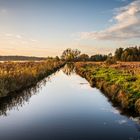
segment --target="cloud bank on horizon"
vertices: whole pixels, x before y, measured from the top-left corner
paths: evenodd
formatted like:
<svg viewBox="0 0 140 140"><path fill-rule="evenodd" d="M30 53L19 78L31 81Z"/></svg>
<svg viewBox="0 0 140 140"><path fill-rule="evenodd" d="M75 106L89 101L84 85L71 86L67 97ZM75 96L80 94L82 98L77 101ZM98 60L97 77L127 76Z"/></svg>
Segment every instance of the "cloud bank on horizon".
<svg viewBox="0 0 140 140"><path fill-rule="evenodd" d="M113 25L108 28L104 30L98 31L88 32L84 32L80 33L80 37L83 39L103 40L124 40L131 39L140 38L140 0L135 0L126 6L119 8L115 9L115 16L110 20L115 22L113 24Z"/></svg>

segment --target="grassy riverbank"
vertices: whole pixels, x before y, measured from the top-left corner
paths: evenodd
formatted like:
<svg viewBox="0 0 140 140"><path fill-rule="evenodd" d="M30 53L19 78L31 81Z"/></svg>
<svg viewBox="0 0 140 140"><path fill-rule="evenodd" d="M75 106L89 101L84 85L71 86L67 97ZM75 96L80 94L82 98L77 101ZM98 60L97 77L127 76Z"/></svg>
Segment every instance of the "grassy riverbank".
<svg viewBox="0 0 140 140"><path fill-rule="evenodd" d="M65 64L61 61L53 60L46 60L48 61L34 62L8 62L0 63L0 97L3 97L8 95L9 93L24 89L31 86L36 84L38 81L51 74L57 70L62 66Z"/></svg>
<svg viewBox="0 0 140 140"><path fill-rule="evenodd" d="M127 63L119 63L114 65L108 66L103 63L76 63L76 72L80 75L88 80L91 85L96 87L103 91L110 99L114 101L119 103L121 107L125 109L129 109L137 112L140 113L140 75L139 71L140 67L140 63L132 63L127 65Z"/></svg>

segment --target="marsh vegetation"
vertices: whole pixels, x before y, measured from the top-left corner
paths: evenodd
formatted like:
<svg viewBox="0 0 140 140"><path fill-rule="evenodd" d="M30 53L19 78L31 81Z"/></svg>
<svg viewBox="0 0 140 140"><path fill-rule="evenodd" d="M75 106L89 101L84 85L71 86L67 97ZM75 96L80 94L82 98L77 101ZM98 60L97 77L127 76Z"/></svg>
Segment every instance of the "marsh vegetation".
<svg viewBox="0 0 140 140"><path fill-rule="evenodd" d="M63 67L64 62L55 60L45 60L47 61L35 62L8 62L0 63L0 97L3 97L12 92L13 92L24 89L31 86L36 85L37 82L47 76L59 69L62 65Z"/></svg>
<svg viewBox="0 0 140 140"><path fill-rule="evenodd" d="M140 67L140 63L120 63L112 65L106 65L106 63L97 63L91 62L93 63L76 63L76 69L77 73L83 77L84 77L90 82L91 86L94 86L102 90L105 94L109 96L111 100L118 102L124 109L128 109L134 111L134 110L139 113L140 113L140 99L139 101L140 95L140 79L139 74L140 74L138 70Z"/></svg>

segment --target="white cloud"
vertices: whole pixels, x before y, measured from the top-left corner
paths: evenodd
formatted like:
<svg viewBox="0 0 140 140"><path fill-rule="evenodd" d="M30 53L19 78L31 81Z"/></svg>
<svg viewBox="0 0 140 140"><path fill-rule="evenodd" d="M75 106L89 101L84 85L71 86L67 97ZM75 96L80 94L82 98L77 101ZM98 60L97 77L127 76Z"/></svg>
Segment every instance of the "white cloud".
<svg viewBox="0 0 140 140"><path fill-rule="evenodd" d="M32 39L31 39L27 37L23 34L17 34L7 33L3 33L1 36L1 41L4 40L7 42L8 42L13 45L14 44L19 45L19 46L23 44L26 45L30 45L39 43L38 42L38 40Z"/></svg>
<svg viewBox="0 0 140 140"><path fill-rule="evenodd" d="M117 121L120 125L128 123L127 122L127 120L125 119L121 119L123 120L119 120Z"/></svg>
<svg viewBox="0 0 140 140"><path fill-rule="evenodd" d="M102 108L100 109L106 112L110 112L114 114L119 114L119 111L117 110L104 108Z"/></svg>
<svg viewBox="0 0 140 140"><path fill-rule="evenodd" d="M113 17L113 21L115 21L115 24L108 28L104 30L100 31L89 32L85 32L81 33L81 38L84 39L90 39L107 40L123 40L136 38L140 38L140 0L137 0L133 2L126 6L116 9L114 10L117 12L115 16Z"/></svg>

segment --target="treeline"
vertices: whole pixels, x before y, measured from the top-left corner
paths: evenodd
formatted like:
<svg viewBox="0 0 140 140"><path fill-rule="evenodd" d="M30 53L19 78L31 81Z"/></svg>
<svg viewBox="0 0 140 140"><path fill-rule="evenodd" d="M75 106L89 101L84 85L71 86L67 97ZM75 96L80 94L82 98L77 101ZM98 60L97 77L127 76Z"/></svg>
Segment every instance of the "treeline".
<svg viewBox="0 0 140 140"><path fill-rule="evenodd" d="M125 48L119 48L115 50L114 57L110 52L108 55L98 54L93 55L89 56L88 54L83 54L77 49L73 49L69 48L63 51L63 52L60 58L58 56L54 57L40 57L24 56L0 56L0 61L35 61L48 60L52 59L55 60L74 61L103 61L107 61L109 62L113 60L113 64L116 61L140 61L140 47L136 47L138 46L134 47Z"/></svg>
<svg viewBox="0 0 140 140"><path fill-rule="evenodd" d="M87 54L81 54L81 51L80 51L76 49L73 49L69 48L65 50L64 50L61 57L61 60L70 61L105 61L107 59L108 55L97 54L95 55L90 56Z"/></svg>
<svg viewBox="0 0 140 140"><path fill-rule="evenodd" d="M117 50L115 52L113 56L112 53L110 53L107 55L97 54L90 56L87 54L81 54L81 52L79 50L75 49L67 49L62 53L61 60L70 61L105 61L110 64L111 63L116 63L116 61L140 61L140 47L136 47L138 46L134 47L122 48L115 49Z"/></svg>
<svg viewBox="0 0 140 140"><path fill-rule="evenodd" d="M138 46L134 47L130 47L125 49L123 48L116 49L115 53L114 57L115 55L116 60L121 61L140 61L140 47L136 47Z"/></svg>
<svg viewBox="0 0 140 140"><path fill-rule="evenodd" d="M90 57L86 54L82 54L76 59L79 61L98 61L96 62L101 61L105 61L106 60L108 56L106 55L98 54L90 56Z"/></svg>

